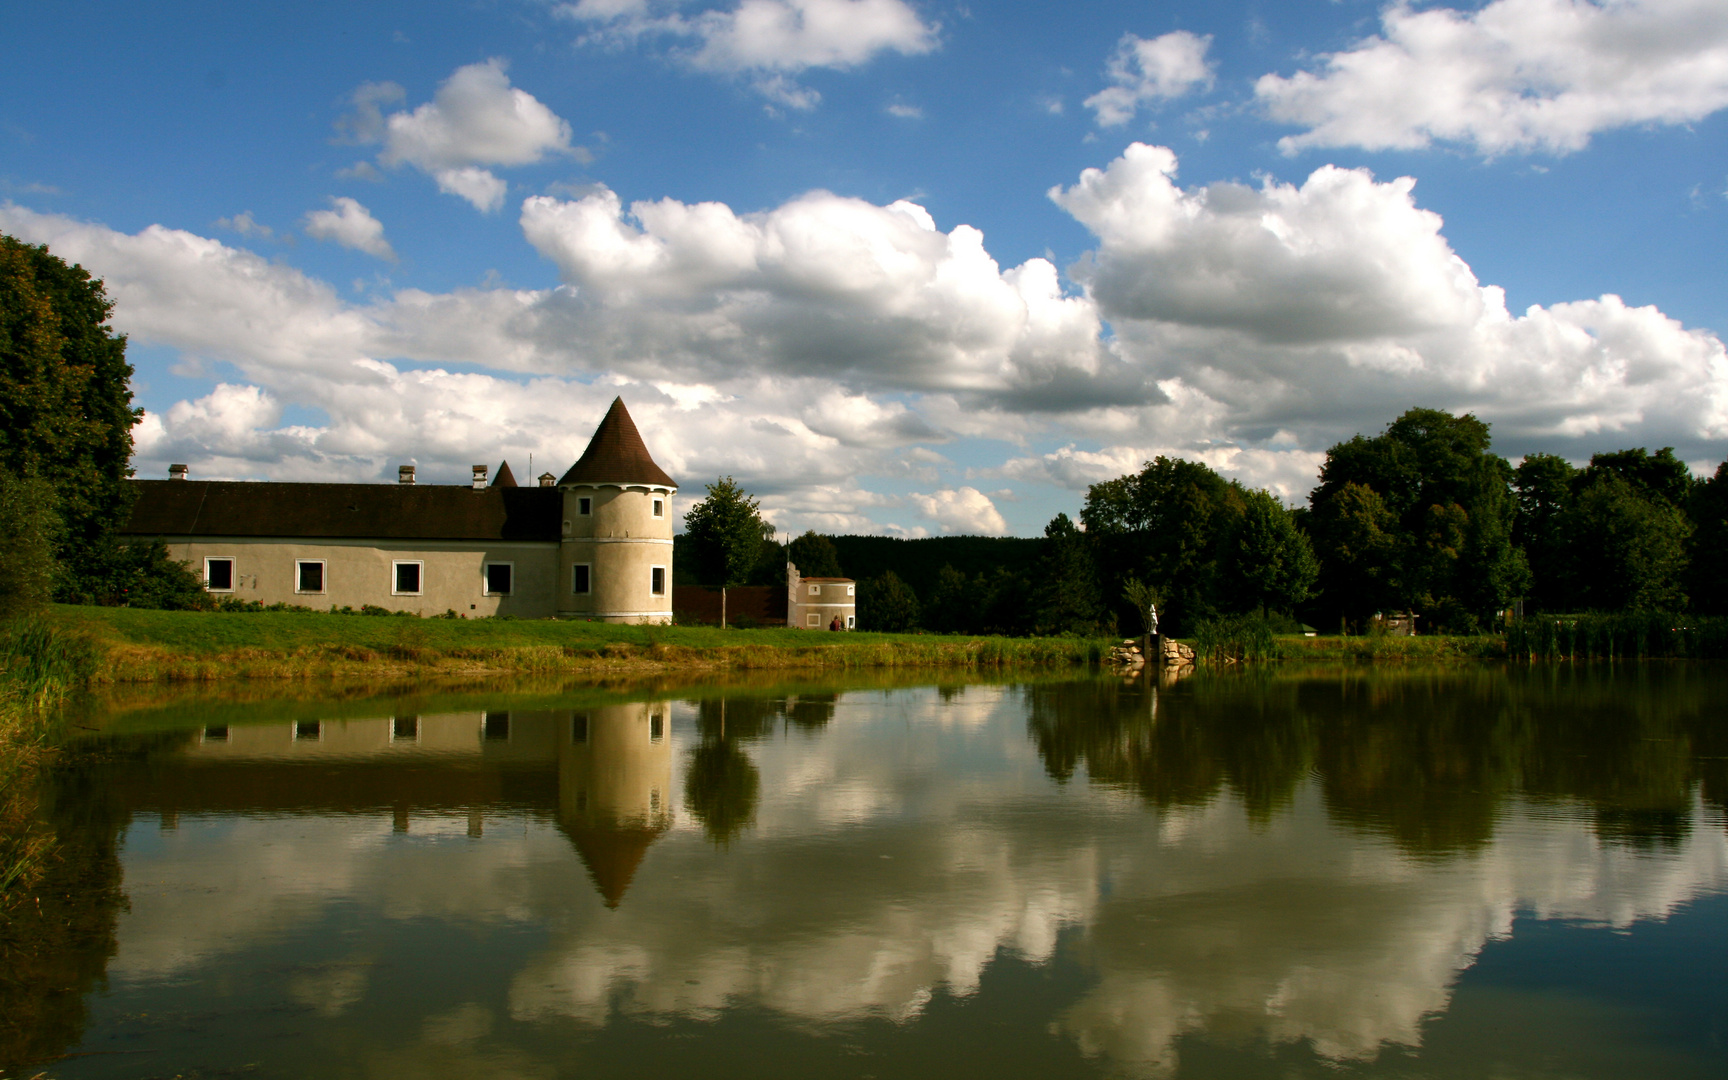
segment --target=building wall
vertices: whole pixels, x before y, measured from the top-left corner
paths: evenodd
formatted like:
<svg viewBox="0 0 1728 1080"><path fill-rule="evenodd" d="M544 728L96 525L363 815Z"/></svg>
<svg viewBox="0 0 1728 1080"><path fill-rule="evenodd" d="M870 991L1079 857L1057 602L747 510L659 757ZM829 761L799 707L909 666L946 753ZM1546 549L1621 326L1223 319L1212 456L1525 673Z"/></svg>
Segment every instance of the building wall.
<svg viewBox="0 0 1728 1080"><path fill-rule="evenodd" d="M560 546L557 609L562 616L610 621L670 623L672 616L673 523L670 492L640 487L574 485L564 490L563 541ZM573 593L574 568L581 563L589 566L590 593L583 595ZM656 596L651 590L653 567L664 567L663 592ZM589 515L580 514L580 499L591 499ZM652 512L656 499L662 506L659 517Z"/></svg>
<svg viewBox="0 0 1728 1080"><path fill-rule="evenodd" d="M234 558L234 590L215 593L266 604L285 603L320 609L371 605L429 616L452 610L470 617L508 615L524 618L545 618L557 614L556 583L559 546L550 542L449 541L302 540L277 538L201 538L166 541L171 558L190 562L195 573L203 577L206 557ZM394 592L396 561L421 561L421 595L403 595ZM297 592L297 562L321 559L325 564L323 593ZM495 562L513 564L512 590L507 596L486 593L485 564Z"/></svg>
<svg viewBox="0 0 1728 1080"><path fill-rule="evenodd" d="M672 758L669 702L630 703L575 711L559 748L559 791L561 816L569 823L663 828L671 823Z"/></svg>
<svg viewBox="0 0 1728 1080"><path fill-rule="evenodd" d="M799 574L795 565L787 563L788 583L787 625L792 628L826 630L837 617L841 627L847 630L856 629L856 582L849 579L806 579Z"/></svg>

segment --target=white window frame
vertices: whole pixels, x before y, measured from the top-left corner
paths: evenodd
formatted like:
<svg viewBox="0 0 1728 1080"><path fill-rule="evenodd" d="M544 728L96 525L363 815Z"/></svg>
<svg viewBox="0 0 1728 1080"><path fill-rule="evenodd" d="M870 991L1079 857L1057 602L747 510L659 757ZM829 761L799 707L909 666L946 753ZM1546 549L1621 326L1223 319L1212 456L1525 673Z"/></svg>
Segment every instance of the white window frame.
<svg viewBox="0 0 1728 1080"><path fill-rule="evenodd" d="M572 576L571 581L572 595L581 596L592 595L594 590L594 575L592 563L577 563L572 565ZM588 586L586 590L577 590L577 568L587 568Z"/></svg>
<svg viewBox="0 0 1728 1080"><path fill-rule="evenodd" d="M231 593L235 591L238 582L237 561L236 556L206 556L204 560L204 578L206 591L214 593ZM213 562L227 562L229 566L229 586L225 588L218 588L210 585L210 567Z"/></svg>
<svg viewBox="0 0 1728 1080"><path fill-rule="evenodd" d="M480 726L480 739L483 744L490 742L509 744L513 739L512 710L482 711ZM489 729L494 716L500 717L504 728L504 733L502 737L493 736Z"/></svg>
<svg viewBox="0 0 1728 1080"><path fill-rule="evenodd" d="M425 577L424 560L392 560L392 587L391 596L423 596L426 582ZM406 565L412 565L417 567L418 589L411 591L399 589L400 579L399 568Z"/></svg>
<svg viewBox="0 0 1728 1080"><path fill-rule="evenodd" d="M668 567L663 565L650 566L650 595L655 596L663 596L667 595L669 585L668 580ZM655 574L659 573L660 583L660 589L655 589Z"/></svg>
<svg viewBox="0 0 1728 1080"><path fill-rule="evenodd" d="M855 629L856 619L855 615L848 615L846 618L846 629L851 630Z"/></svg>
<svg viewBox="0 0 1728 1080"><path fill-rule="evenodd" d="M807 613L807 628L821 628L821 618L819 613L815 612Z"/></svg>
<svg viewBox="0 0 1728 1080"><path fill-rule="evenodd" d="M320 720L312 721L295 721L291 722L292 743L307 742L316 742L321 743L324 739L324 722ZM310 724L315 726L317 734L310 736L302 735L300 728L302 724Z"/></svg>
<svg viewBox="0 0 1728 1080"><path fill-rule="evenodd" d="M577 502L578 516L592 516L592 497L578 497Z"/></svg>
<svg viewBox="0 0 1728 1080"><path fill-rule="evenodd" d="M408 742L419 743L421 735L421 718L418 714L411 716L392 716L390 722L390 742ZM413 722L413 735L398 735L396 728L397 724L406 720Z"/></svg>
<svg viewBox="0 0 1728 1080"><path fill-rule="evenodd" d="M808 586L808 594L812 596L820 596L821 592L821 585L812 584Z"/></svg>
<svg viewBox="0 0 1728 1080"><path fill-rule="evenodd" d="M483 595L496 596L508 596L514 594L516 581L513 561L485 561L482 565L482 579ZM510 578L510 589L503 592L493 592L490 583L490 568L494 566L504 566L509 568Z"/></svg>
<svg viewBox="0 0 1728 1080"><path fill-rule="evenodd" d="M851 596L855 596L856 584L849 584L846 591L846 595Z"/></svg>
<svg viewBox="0 0 1728 1080"><path fill-rule="evenodd" d="M652 501L652 516L656 518L664 518L664 499L655 497Z"/></svg>
<svg viewBox="0 0 1728 1080"><path fill-rule="evenodd" d="M324 595L328 593L328 574L327 559L296 559L294 574L294 592L298 595ZM320 580L322 587L316 590L309 590L301 588L301 565L317 563L320 568Z"/></svg>

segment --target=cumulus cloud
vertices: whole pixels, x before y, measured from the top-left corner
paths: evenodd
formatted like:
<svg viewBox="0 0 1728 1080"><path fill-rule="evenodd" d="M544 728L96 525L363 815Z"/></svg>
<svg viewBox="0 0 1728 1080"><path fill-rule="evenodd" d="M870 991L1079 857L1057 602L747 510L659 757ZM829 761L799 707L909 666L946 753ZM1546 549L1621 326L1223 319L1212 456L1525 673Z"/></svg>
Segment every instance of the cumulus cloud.
<svg viewBox="0 0 1728 1080"><path fill-rule="evenodd" d="M1696 121L1728 105L1728 8L1713 0L1496 0L1477 10L1420 9L1394 2L1382 14L1382 32L1345 50L1320 57L1315 68L1287 77L1270 73L1257 81L1256 94L1270 118L1307 129L1279 141L1287 154L1314 146L1358 146L1370 149L1415 149L1440 141L1468 145L1485 154L1538 151L1564 153L1581 149L1597 131L1645 123L1675 124Z"/></svg>
<svg viewBox="0 0 1728 1080"><path fill-rule="evenodd" d="M707 10L691 16L640 0L583 0L560 8L568 16L597 26L590 38L613 44L660 36L687 43L675 47L672 56L680 63L695 70L748 78L756 90L778 103L802 110L813 108L819 100L817 92L797 85L791 77L812 68L847 69L858 67L886 52L917 56L938 47L938 26L925 22L905 0L745 0L729 10Z"/></svg>
<svg viewBox="0 0 1728 1080"><path fill-rule="evenodd" d="M485 213L500 209L507 185L486 166L520 166L538 163L553 155L575 155L569 124L530 94L510 84L503 61L497 58L459 68L440 86L432 100L413 109L385 113L383 108L406 100L402 88L393 83L367 83L354 92L351 112L336 123L340 133L352 142L383 144L378 161L385 166L411 165L432 177L442 191L460 196Z"/></svg>
<svg viewBox="0 0 1728 1080"><path fill-rule="evenodd" d="M1119 126L1131 120L1139 109L1181 97L1197 89L1210 89L1214 80L1213 69L1205 57L1213 38L1184 31L1174 31L1150 40L1131 34L1124 35L1106 65L1106 77L1110 85L1084 101L1085 106L1093 110L1099 126Z"/></svg>
<svg viewBox="0 0 1728 1080"><path fill-rule="evenodd" d="M327 240L390 262L397 261L396 253L385 238L383 225L372 216L368 209L353 198L333 196L330 200L333 209L312 211L305 216L304 229L308 235L321 240Z"/></svg>
<svg viewBox="0 0 1728 1080"><path fill-rule="evenodd" d="M1005 535L1008 531L1006 523L990 498L975 488L967 486L956 489L944 489L928 494L913 493L908 498L919 512L939 525L944 533L957 533L977 535Z"/></svg>
<svg viewBox="0 0 1728 1080"><path fill-rule="evenodd" d="M247 210L230 217L219 218L213 223L216 227L232 231L242 236L272 239L275 231L269 226L256 221L251 211Z"/></svg>

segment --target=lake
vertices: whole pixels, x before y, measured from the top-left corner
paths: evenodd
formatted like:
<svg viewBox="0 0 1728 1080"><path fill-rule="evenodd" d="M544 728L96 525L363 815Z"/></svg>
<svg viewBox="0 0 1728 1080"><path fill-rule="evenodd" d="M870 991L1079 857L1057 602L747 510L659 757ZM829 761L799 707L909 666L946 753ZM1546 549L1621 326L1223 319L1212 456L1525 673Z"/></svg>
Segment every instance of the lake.
<svg viewBox="0 0 1728 1080"><path fill-rule="evenodd" d="M820 683L767 674L731 686L614 685L273 692L256 686L113 702L91 716L42 799L66 853L41 922L37 960L5 983L0 1077L167 1077L1728 1077L1728 668L1703 662L1631 665L1263 668L1158 680L1065 676L1002 681Z"/></svg>

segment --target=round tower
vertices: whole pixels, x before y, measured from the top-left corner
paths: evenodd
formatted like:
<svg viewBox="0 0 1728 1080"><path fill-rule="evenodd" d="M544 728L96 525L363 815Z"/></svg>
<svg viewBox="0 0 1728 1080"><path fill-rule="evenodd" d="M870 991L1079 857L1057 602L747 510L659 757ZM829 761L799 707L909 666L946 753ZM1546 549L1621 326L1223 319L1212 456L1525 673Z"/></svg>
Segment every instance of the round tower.
<svg viewBox="0 0 1728 1080"><path fill-rule="evenodd" d="M672 615L673 526L670 497L677 491L674 480L654 463L621 398L616 398L596 430L584 454L558 482L563 505L559 614L566 617L637 623L670 623Z"/></svg>

